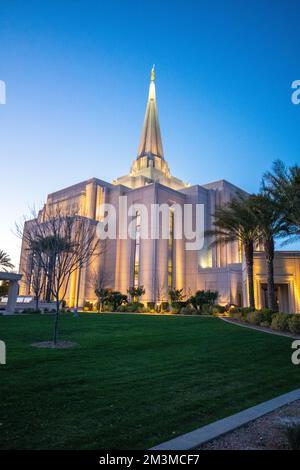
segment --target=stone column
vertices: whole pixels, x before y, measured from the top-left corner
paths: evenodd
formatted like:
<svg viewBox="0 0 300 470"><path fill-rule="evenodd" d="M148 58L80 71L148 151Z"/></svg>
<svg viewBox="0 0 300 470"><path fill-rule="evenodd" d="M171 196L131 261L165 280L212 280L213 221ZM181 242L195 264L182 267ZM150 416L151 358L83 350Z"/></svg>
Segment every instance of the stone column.
<svg viewBox="0 0 300 470"><path fill-rule="evenodd" d="M12 314L15 313L15 310L18 292L18 281L10 281L9 289L8 294L8 300L6 309L6 313Z"/></svg>

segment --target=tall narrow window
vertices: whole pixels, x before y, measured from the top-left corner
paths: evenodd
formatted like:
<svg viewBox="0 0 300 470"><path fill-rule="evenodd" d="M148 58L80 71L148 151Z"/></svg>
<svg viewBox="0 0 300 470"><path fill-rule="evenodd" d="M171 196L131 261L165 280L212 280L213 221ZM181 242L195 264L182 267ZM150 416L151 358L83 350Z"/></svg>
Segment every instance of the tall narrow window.
<svg viewBox="0 0 300 470"><path fill-rule="evenodd" d="M169 229L168 250L168 288L170 291L173 287L173 261L174 241L174 214L173 210L170 210L169 223Z"/></svg>
<svg viewBox="0 0 300 470"><path fill-rule="evenodd" d="M134 277L133 281L134 287L138 287L139 285L139 278L140 258L140 241L141 221L141 217L139 212L137 212L136 215L135 239L134 262Z"/></svg>

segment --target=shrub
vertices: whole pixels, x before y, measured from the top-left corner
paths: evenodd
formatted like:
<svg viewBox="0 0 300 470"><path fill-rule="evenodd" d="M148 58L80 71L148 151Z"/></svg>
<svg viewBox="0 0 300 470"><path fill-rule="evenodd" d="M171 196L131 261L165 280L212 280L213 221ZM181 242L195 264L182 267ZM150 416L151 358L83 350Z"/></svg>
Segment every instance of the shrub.
<svg viewBox="0 0 300 470"><path fill-rule="evenodd" d="M272 317L274 316L274 312L266 308L260 310L261 317L261 321L263 322L267 322L270 325L272 321Z"/></svg>
<svg viewBox="0 0 300 470"><path fill-rule="evenodd" d="M155 302L147 302L147 306L149 310L153 310L154 311L156 306Z"/></svg>
<svg viewBox="0 0 300 470"><path fill-rule="evenodd" d="M265 328L269 328L270 327L270 323L266 321L262 321L260 324L261 327Z"/></svg>
<svg viewBox="0 0 300 470"><path fill-rule="evenodd" d="M247 314L247 323L254 325L260 325L262 318L260 312L256 311L255 311Z"/></svg>
<svg viewBox="0 0 300 470"><path fill-rule="evenodd" d="M238 306L233 304L226 304L225 307L226 312L234 311L238 311Z"/></svg>
<svg viewBox="0 0 300 470"><path fill-rule="evenodd" d="M131 302L133 303L129 303L124 307L126 307L126 311L132 313L139 312L137 313L142 313L144 311L144 307L142 303L138 302Z"/></svg>
<svg viewBox="0 0 300 470"><path fill-rule="evenodd" d="M84 304L84 308L83 306L84 311L89 311L93 309L93 303L88 301L87 300Z"/></svg>
<svg viewBox="0 0 300 470"><path fill-rule="evenodd" d="M277 313L273 315L272 319L271 328L276 329L274 330L284 331L288 329L288 321L289 315L285 313Z"/></svg>
<svg viewBox="0 0 300 470"><path fill-rule="evenodd" d="M239 308L235 306L231 306L227 309L225 310L228 311L229 315L235 313L240 313Z"/></svg>
<svg viewBox="0 0 300 470"><path fill-rule="evenodd" d="M36 310L32 308L26 308L22 310L22 313L31 314L40 314L41 312L41 310L37 309L39 310Z"/></svg>
<svg viewBox="0 0 300 470"><path fill-rule="evenodd" d="M247 322L247 318L249 313L248 311L243 311L239 314L241 315L241 320ZM253 309L250 310L253 312Z"/></svg>
<svg viewBox="0 0 300 470"><path fill-rule="evenodd" d="M179 314L181 309L177 306L173 304L172 303L171 309L171 313L175 314Z"/></svg>
<svg viewBox="0 0 300 470"><path fill-rule="evenodd" d="M117 307L117 312L126 312L126 305L119 305L121 306Z"/></svg>
<svg viewBox="0 0 300 470"><path fill-rule="evenodd" d="M241 320L242 319L242 315L241 312L234 310L230 310L232 311L228 311L228 316L233 319L237 320Z"/></svg>
<svg viewBox="0 0 300 470"><path fill-rule="evenodd" d="M162 302L161 305L161 311L164 312L168 311L169 309L169 303L167 302Z"/></svg>
<svg viewBox="0 0 300 470"><path fill-rule="evenodd" d="M105 312L110 313L114 311L113 305L109 303L108 303L104 305L103 308L103 312Z"/></svg>
<svg viewBox="0 0 300 470"><path fill-rule="evenodd" d="M171 305L172 312L175 313L173 312L179 313L181 309L187 306L188 304L188 302L186 301L176 301L178 302L173 302Z"/></svg>
<svg viewBox="0 0 300 470"><path fill-rule="evenodd" d="M202 312L198 312L200 313L205 314L212 314L212 306L209 304L203 304L202 307Z"/></svg>
<svg viewBox="0 0 300 470"><path fill-rule="evenodd" d="M214 306L213 306L211 310L212 315L215 316L223 315L226 312L225 307L218 305Z"/></svg>
<svg viewBox="0 0 300 470"><path fill-rule="evenodd" d="M238 307L238 310L243 314L247 315L249 313L253 312L253 308L251 307Z"/></svg>
<svg viewBox="0 0 300 470"><path fill-rule="evenodd" d="M224 314L226 311L226 310L225 306L219 305L218 304L213 306L212 311L213 314L216 313Z"/></svg>
<svg viewBox="0 0 300 470"><path fill-rule="evenodd" d="M292 315L288 318L288 328L291 333L300 334L300 315L294 315L296 314Z"/></svg>
<svg viewBox="0 0 300 470"><path fill-rule="evenodd" d="M184 315L190 315L196 313L196 309L191 305L187 305L186 307L181 308L180 313ZM200 310L199 313L200 314L201 314Z"/></svg>

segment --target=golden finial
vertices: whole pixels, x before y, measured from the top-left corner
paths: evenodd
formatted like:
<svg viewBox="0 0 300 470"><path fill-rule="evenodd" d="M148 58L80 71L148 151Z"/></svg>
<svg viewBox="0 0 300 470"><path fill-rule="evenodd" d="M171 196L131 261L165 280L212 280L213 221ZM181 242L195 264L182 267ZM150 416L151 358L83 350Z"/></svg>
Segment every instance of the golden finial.
<svg viewBox="0 0 300 470"><path fill-rule="evenodd" d="M155 79L155 65L153 65L151 72L151 81L154 81Z"/></svg>

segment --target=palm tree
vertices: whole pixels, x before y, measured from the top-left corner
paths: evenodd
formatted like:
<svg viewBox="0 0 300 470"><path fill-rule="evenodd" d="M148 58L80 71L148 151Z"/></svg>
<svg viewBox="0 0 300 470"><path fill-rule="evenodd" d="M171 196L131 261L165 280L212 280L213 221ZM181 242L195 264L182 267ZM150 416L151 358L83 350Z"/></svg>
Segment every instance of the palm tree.
<svg viewBox="0 0 300 470"><path fill-rule="evenodd" d="M251 206L251 210L255 217L259 234L264 250L267 268L268 301L268 307L273 311L277 311L278 307L275 296L274 269L274 263L275 239L282 237L286 237L289 233L289 225L286 220L280 204L265 191L264 191L259 194L251 196L249 201Z"/></svg>
<svg viewBox="0 0 300 470"><path fill-rule="evenodd" d="M298 241L300 237L300 167L297 165L287 168L282 161L278 160L273 163L272 171L266 173L263 178L262 187L263 192L269 195L271 199L275 201L281 209L288 226L289 226L289 238L282 243L286 244L294 241Z"/></svg>
<svg viewBox="0 0 300 470"><path fill-rule="evenodd" d="M6 253L2 250L0 250L0 268L3 268L5 272L8 269L13 269L14 267L8 254Z"/></svg>
<svg viewBox="0 0 300 470"><path fill-rule="evenodd" d="M248 293L249 297L248 301L251 308L255 309L255 303L253 281L253 257L254 247L259 238L257 227L256 219L252 211L249 202L250 198L237 193L236 197L225 206L217 209L214 215L214 229L206 232L207 236L215 237L214 241L209 245L211 246L236 242L240 243L243 248L247 269Z"/></svg>

